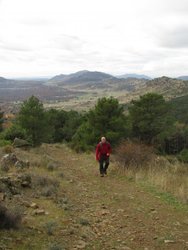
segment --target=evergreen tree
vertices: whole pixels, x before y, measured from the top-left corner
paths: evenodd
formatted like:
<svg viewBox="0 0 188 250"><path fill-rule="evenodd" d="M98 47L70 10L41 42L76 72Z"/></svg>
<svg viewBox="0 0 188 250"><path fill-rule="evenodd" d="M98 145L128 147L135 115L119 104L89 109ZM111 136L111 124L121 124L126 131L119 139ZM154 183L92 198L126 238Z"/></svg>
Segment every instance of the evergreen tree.
<svg viewBox="0 0 188 250"><path fill-rule="evenodd" d="M141 139L148 143L151 143L153 139L154 138L163 131L165 131L167 128L170 121L168 115L168 105L162 95L161 95L154 93L149 93L139 97L141 99L132 101L130 106L129 109L130 118L132 126L132 132L133 136Z"/></svg>
<svg viewBox="0 0 188 250"><path fill-rule="evenodd" d="M21 127L26 131L27 136L35 146L40 144L45 141L47 141L47 139L49 135L49 126L47 122L46 116L43 105L39 100L39 99L34 96L32 96L22 104L21 109L18 116L18 122Z"/></svg>
<svg viewBox="0 0 188 250"><path fill-rule="evenodd" d="M85 120L78 129L73 139L74 144L77 149L79 149L79 147L84 150L91 146L93 147L97 143L101 136L105 136L112 144L116 144L120 139L125 138L126 134L126 118L123 112L123 107L119 104L118 100L112 97L108 98L104 97L104 98L99 99L94 109L90 110L86 116Z"/></svg>

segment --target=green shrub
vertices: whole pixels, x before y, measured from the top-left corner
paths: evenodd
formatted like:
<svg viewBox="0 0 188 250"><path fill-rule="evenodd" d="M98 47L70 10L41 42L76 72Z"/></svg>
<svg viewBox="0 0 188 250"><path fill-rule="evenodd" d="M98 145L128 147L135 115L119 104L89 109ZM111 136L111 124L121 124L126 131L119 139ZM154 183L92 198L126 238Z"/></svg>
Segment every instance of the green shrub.
<svg viewBox="0 0 188 250"><path fill-rule="evenodd" d="M80 224L84 226L89 226L90 224L91 223L87 220L89 219L81 218L78 220L79 224Z"/></svg>
<svg viewBox="0 0 188 250"><path fill-rule="evenodd" d="M186 163L188 163L188 149L183 149L178 156L178 159L183 162Z"/></svg>
<svg viewBox="0 0 188 250"><path fill-rule="evenodd" d="M54 242L56 243L52 243L50 244L48 249L51 250L64 250L65 249L61 244Z"/></svg>
<svg viewBox="0 0 188 250"><path fill-rule="evenodd" d="M5 207L1 205L0 206L0 229L9 229L14 228L14 229L18 228L21 222L22 215L21 217L21 215L15 207L14 211L12 208L12 211L7 211L9 210Z"/></svg>
<svg viewBox="0 0 188 250"><path fill-rule="evenodd" d="M56 178L52 178L51 176L51 178L47 176L33 176L33 182L36 187L42 187L55 186L53 187L58 188L60 184L58 180Z"/></svg>
<svg viewBox="0 0 188 250"><path fill-rule="evenodd" d="M50 186L42 188L40 191L40 195L44 196L45 197L50 197L54 196L57 192L57 188L51 185Z"/></svg>
<svg viewBox="0 0 188 250"><path fill-rule="evenodd" d="M46 176L33 176L33 180L32 182L33 188L37 189L37 194L41 195L45 197L50 197L56 195L58 191L60 184L60 182L55 178L50 177Z"/></svg>
<svg viewBox="0 0 188 250"><path fill-rule="evenodd" d="M26 132L22 127L15 123L16 124L14 124L10 127L6 129L3 133L3 136L5 140L13 141L16 138L23 139L27 139Z"/></svg>
<svg viewBox="0 0 188 250"><path fill-rule="evenodd" d="M53 171L57 169L58 168L58 164L54 162L50 162L47 164L47 168L49 171Z"/></svg>
<svg viewBox="0 0 188 250"><path fill-rule="evenodd" d="M54 232L57 226L57 223L54 221L50 221L48 222L44 225L44 229L45 228L48 235L53 235Z"/></svg>
<svg viewBox="0 0 188 250"><path fill-rule="evenodd" d="M4 147L8 145L11 145L11 141L2 139L0 139L0 147Z"/></svg>

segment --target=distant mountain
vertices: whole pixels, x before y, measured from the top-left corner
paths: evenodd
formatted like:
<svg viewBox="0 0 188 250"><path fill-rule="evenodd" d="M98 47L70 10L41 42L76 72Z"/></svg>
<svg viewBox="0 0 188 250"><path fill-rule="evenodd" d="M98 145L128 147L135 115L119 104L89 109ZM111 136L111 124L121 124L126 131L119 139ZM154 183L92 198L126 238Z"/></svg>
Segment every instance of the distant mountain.
<svg viewBox="0 0 188 250"><path fill-rule="evenodd" d="M94 71L90 71L84 70L85 71L81 71L67 75L63 75L65 74L58 75L50 79L47 83L66 84L73 84L88 83L95 82L95 83L103 81L109 79L116 79L112 75L101 72Z"/></svg>
<svg viewBox="0 0 188 250"><path fill-rule="evenodd" d="M3 77L0 77L0 88L2 88L6 87L4 88L8 87L13 86L15 82L14 80L7 79Z"/></svg>
<svg viewBox="0 0 188 250"><path fill-rule="evenodd" d="M11 79L7 79L3 77L0 77L0 87L2 92L2 89L9 89L7 88L11 89L22 88L27 88L31 86L32 85L34 87L40 85L46 81L42 80L44 81L37 79L39 80L28 80L30 79L26 80L20 79L21 80Z"/></svg>
<svg viewBox="0 0 188 250"><path fill-rule="evenodd" d="M182 76L178 77L178 79L184 80L188 80L188 76Z"/></svg>
<svg viewBox="0 0 188 250"><path fill-rule="evenodd" d="M51 78L52 77L16 77L18 78L13 78L14 80L19 81L38 81L43 82L41 81L45 82Z"/></svg>
<svg viewBox="0 0 188 250"><path fill-rule="evenodd" d="M125 78L123 79L131 78L144 79L151 80L152 78L148 76L144 75L136 74L126 74L117 76L115 77L119 78Z"/></svg>
<svg viewBox="0 0 188 250"><path fill-rule="evenodd" d="M0 83L5 82L8 80L2 77L0 77Z"/></svg>

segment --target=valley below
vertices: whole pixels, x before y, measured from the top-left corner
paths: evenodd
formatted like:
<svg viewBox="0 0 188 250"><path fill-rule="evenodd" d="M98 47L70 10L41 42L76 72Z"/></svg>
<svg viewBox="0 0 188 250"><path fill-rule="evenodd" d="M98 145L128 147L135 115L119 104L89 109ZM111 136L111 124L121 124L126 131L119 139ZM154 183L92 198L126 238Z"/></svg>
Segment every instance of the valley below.
<svg viewBox="0 0 188 250"><path fill-rule="evenodd" d="M15 113L19 108L20 103L33 95L41 100L46 108L52 108L69 110L86 111L94 106L98 98L112 96L118 99L121 104L128 104L134 99L138 99L140 95L150 92L155 92L163 95L168 100L188 94L188 81L178 79L174 79L166 77L162 77L154 79L136 78L119 78L100 72L81 71L68 75L59 75L47 80L10 80L0 77L0 107L7 112Z"/></svg>

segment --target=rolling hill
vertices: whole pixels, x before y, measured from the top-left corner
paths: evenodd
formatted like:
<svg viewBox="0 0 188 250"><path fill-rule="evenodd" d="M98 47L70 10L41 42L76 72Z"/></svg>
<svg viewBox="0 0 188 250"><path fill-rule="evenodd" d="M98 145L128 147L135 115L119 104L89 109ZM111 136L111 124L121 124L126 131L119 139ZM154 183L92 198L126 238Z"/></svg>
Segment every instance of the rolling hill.
<svg viewBox="0 0 188 250"><path fill-rule="evenodd" d="M124 75L115 76L118 78L123 78L124 79L131 78L144 79L151 80L152 78L146 75L140 74L122 74Z"/></svg>
<svg viewBox="0 0 188 250"><path fill-rule="evenodd" d="M184 80L188 80L188 76L182 76L178 77L178 79Z"/></svg>
<svg viewBox="0 0 188 250"><path fill-rule="evenodd" d="M133 99L139 98L139 96L149 92L155 92L163 95L168 100L178 97L188 95L188 82L177 78L161 77L150 80L142 78L131 78L129 77L125 79L116 77L102 72L85 70L74 73L68 75L62 74L45 81L33 80L12 80L0 77L0 98L1 102L7 102L22 101L32 95L34 95L56 108L76 109L80 110L87 109L95 105L97 99L104 96L113 96L119 99L120 103L125 104L129 103Z"/></svg>
<svg viewBox="0 0 188 250"><path fill-rule="evenodd" d="M93 82L97 83L109 79L107 80L111 79L116 78L111 75L104 73L95 71L93 72L85 70L83 71L81 71L67 75L61 74L62 75L58 75L49 80L48 83L69 84L86 83Z"/></svg>
<svg viewBox="0 0 188 250"><path fill-rule="evenodd" d="M154 79L146 82L142 87L137 89L134 93L134 95L142 95L149 92L155 92L164 95L164 96L166 99L170 99L188 94L188 81L184 81L180 79L168 78L170 77L162 76L164 77L156 78Z"/></svg>

